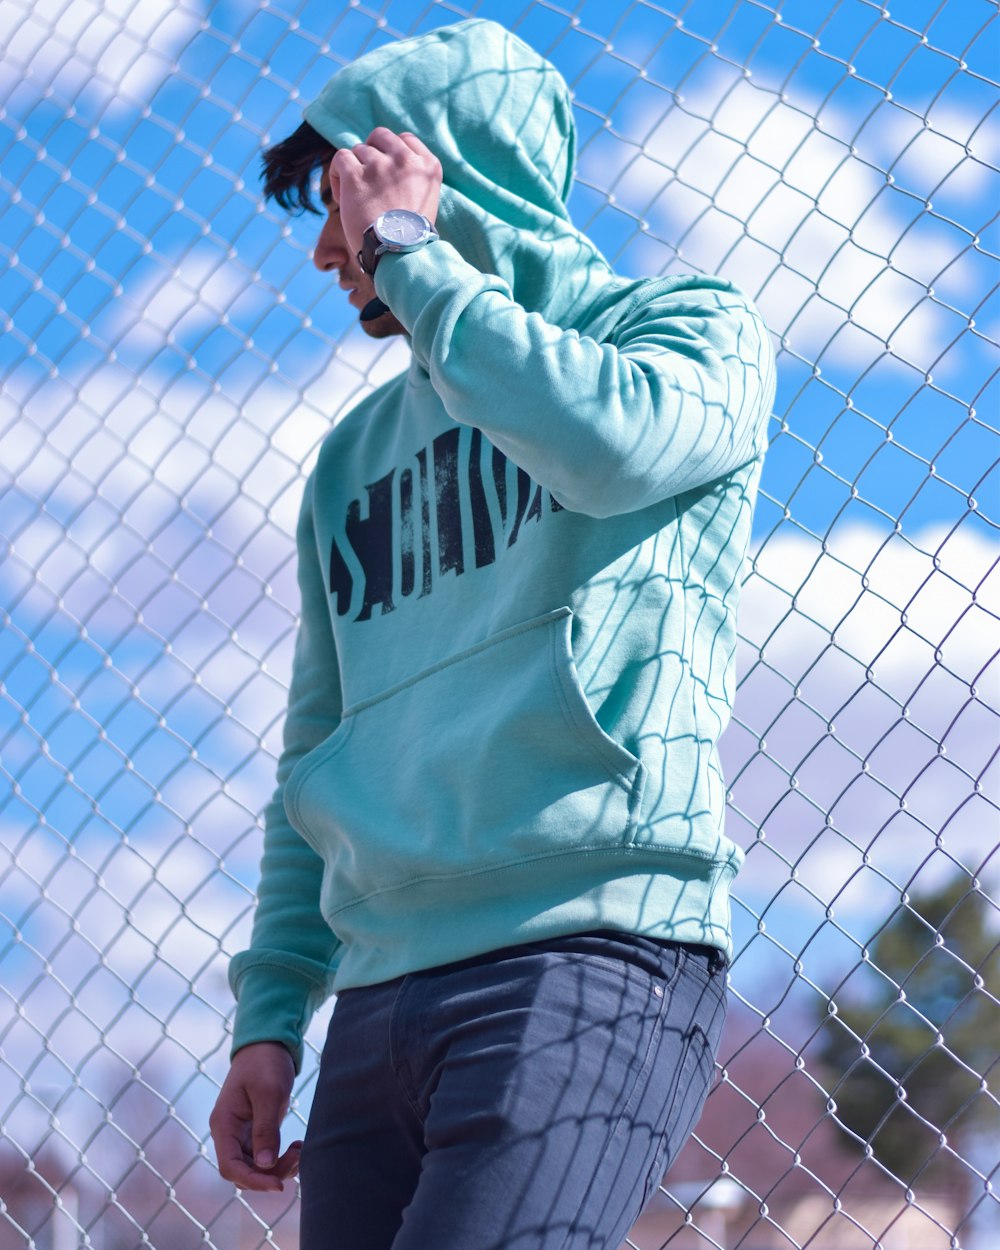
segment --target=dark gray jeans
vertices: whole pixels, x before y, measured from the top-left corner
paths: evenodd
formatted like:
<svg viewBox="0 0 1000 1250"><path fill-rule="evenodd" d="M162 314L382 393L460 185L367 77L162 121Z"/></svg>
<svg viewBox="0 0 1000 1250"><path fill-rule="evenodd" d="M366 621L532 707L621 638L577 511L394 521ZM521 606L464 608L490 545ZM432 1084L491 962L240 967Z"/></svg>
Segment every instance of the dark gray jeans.
<svg viewBox="0 0 1000 1250"><path fill-rule="evenodd" d="M301 1250L616 1250L691 1131L708 1092L725 1014L725 964L719 952L707 947L675 944L603 931L520 945L340 994L331 1021L301 1159Z"/></svg>

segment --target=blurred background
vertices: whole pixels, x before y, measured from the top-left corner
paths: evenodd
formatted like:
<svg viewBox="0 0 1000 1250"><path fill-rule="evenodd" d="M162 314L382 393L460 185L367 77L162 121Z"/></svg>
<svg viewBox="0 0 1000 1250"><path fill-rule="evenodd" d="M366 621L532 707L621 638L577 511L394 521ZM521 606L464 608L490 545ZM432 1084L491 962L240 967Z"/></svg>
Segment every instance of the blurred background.
<svg viewBox="0 0 1000 1250"><path fill-rule="evenodd" d="M382 43L476 15L500 21L559 67L574 93L579 155L570 214L624 276L717 272L739 283L761 307L778 353L778 390L743 597L736 714L721 743L730 792L727 830L749 853L736 890L732 1006L716 1085L697 1133L629 1238L635 1247L957 1248L998 1246L1000 983L998 887L998 301L998 8L994 0L728 0L528 2L215 3L199 0L0 0L0 371L0 752L0 1250L297 1247L295 1194L245 1198L217 1177L206 1119L229 1062L227 957L247 943L261 844L260 813L271 792L297 615L293 530L302 485L330 425L409 360L403 340L367 340L343 294L309 264L319 222L262 205L259 153L298 126L302 108L341 65ZM301 1137L330 1005L316 1019L287 1131Z"/></svg>

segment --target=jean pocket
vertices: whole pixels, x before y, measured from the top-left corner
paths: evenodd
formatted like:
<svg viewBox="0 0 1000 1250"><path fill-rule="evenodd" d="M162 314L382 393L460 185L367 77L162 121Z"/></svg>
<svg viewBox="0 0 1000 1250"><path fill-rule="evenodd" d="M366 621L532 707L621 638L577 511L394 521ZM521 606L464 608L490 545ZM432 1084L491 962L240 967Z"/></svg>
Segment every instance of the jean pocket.
<svg viewBox="0 0 1000 1250"><path fill-rule="evenodd" d="M664 1033L664 1044L671 1052L662 1054L659 1059L668 1075L668 1095L663 1101L656 1117L657 1143L644 1186L643 1205L650 1199L696 1125L713 1084L716 1061L726 1014L725 972L711 974L708 970L708 957L681 946L678 975L667 1013L667 1028Z"/></svg>
<svg viewBox="0 0 1000 1250"><path fill-rule="evenodd" d="M701 988L702 992L710 995L723 1004L727 1001L728 987L728 962L719 948L686 944L682 946L685 978Z"/></svg>

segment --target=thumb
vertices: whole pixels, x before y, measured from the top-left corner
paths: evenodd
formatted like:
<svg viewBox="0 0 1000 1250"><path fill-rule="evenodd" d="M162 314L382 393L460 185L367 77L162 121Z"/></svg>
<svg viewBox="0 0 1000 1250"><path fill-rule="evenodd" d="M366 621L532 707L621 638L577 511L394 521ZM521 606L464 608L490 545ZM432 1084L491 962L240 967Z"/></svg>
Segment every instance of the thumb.
<svg viewBox="0 0 1000 1250"><path fill-rule="evenodd" d="M280 1105L280 1100L272 1096L265 1096L258 1099L253 1108L253 1118L251 1140L255 1167L262 1169L269 1169L273 1167L280 1151L280 1125L283 1109Z"/></svg>
<svg viewBox="0 0 1000 1250"><path fill-rule="evenodd" d="M278 1127L274 1124L255 1120L252 1133L253 1156L255 1166L260 1169L267 1170L274 1166L280 1146L280 1137Z"/></svg>

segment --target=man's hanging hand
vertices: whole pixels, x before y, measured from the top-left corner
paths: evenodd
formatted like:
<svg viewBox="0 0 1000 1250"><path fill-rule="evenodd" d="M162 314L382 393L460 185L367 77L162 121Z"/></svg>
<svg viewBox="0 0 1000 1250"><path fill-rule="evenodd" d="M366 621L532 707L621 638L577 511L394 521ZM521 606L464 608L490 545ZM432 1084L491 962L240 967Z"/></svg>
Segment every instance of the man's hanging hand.
<svg viewBox="0 0 1000 1250"><path fill-rule="evenodd" d="M260 1191L281 1191L284 1187L283 1182L297 1173L302 1141L294 1141L284 1153L280 1154L280 1126L288 1109L294 1078L294 1063L290 1052L280 1043L263 1042L248 1045L237 1051L209 1121L221 1175L241 1188Z"/></svg>

